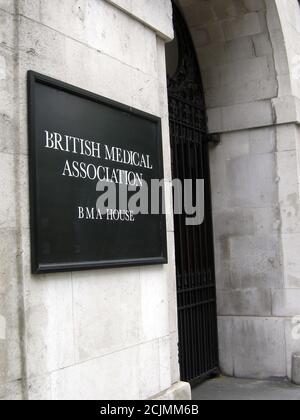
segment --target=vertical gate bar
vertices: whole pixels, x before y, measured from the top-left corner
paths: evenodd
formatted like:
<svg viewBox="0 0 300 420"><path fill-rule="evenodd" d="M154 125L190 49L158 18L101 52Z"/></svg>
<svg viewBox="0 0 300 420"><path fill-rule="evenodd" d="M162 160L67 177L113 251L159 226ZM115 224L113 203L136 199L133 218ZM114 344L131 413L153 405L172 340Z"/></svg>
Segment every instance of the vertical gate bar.
<svg viewBox="0 0 300 420"><path fill-rule="evenodd" d="M182 247L183 243L182 220L182 216L177 214L177 218L179 226L179 245L180 249L181 269L181 283L182 289L184 289L185 275L185 267ZM179 317L181 321L182 326L181 335L181 339L182 347L184 347L184 353L186 352L187 344L188 346L186 335L186 326L184 320L184 316L183 311L179 308ZM180 147L180 133L179 124L176 125L177 138L176 147L174 148L175 152L175 159L176 163L177 173L180 179L180 166L178 158L178 151ZM186 357L183 357L182 366L182 370L185 377L187 377L186 362ZM184 296L181 296L181 305L184 306ZM185 354L182 355L185 356Z"/></svg>
<svg viewBox="0 0 300 420"><path fill-rule="evenodd" d="M197 314L198 314L197 322L198 326L198 329L201 329L201 333L199 330L199 346L200 352L199 356L200 362L200 366L199 371L202 372L204 368L204 355L203 357L204 351L203 352L204 345L203 347L204 342L202 338L203 336L203 331L201 323L201 308L198 308ZM200 276L199 282L202 286L202 274L204 270L203 263L202 249L201 230L201 226L199 226L198 231L196 237L196 247L200 250L199 254ZM194 148L195 164L197 172L197 178L200 178L200 164L198 156L200 145L195 143ZM199 292L199 301L201 298L201 292ZM201 172L201 178L204 176ZM202 138L199 142L201 143Z"/></svg>
<svg viewBox="0 0 300 420"><path fill-rule="evenodd" d="M194 238L195 260L195 273L197 273L197 285L199 285L199 280L198 275L199 271L201 273L202 267L202 253L200 248L200 252L197 259L197 252L198 248L197 243L199 237L197 234L201 226L194 226ZM197 372L201 371L201 359L202 351L198 350L202 348L199 340L201 335L200 333L199 316L199 310L198 306L195 310L196 331L197 337L197 345L198 349L197 360L198 360L197 367ZM201 178L199 172L199 164L197 156L197 149L198 145L201 141L201 138L198 138L199 135L197 135L197 139L193 142L194 155L194 159L195 177L196 180ZM197 110L195 107L193 110L193 125L196 126L196 116ZM200 297L200 293L198 292L197 301ZM200 283L201 281L201 275L200 273ZM200 247L200 243L199 246ZM199 269L200 266L200 270Z"/></svg>
<svg viewBox="0 0 300 420"><path fill-rule="evenodd" d="M194 340L194 376L198 375L197 374L198 359L197 344L196 346L197 340L197 334L198 336L197 325L195 320L195 316L197 309L199 308L195 307L192 312L193 326L193 330L195 335ZM195 234L196 226L191 226L190 231L192 232L192 236L193 246L192 245L193 253L193 260L194 264L193 271L193 279L194 287L196 287L196 281L195 283L196 278L197 268L197 255L196 242L195 240L196 236ZM193 174L193 170L194 166L192 163L191 149L196 139L192 138L194 137L191 129L190 138L190 142L188 146L189 168L190 168L189 173L190 179L196 181L196 174L197 173ZM191 107L192 119L194 125L195 120L194 111Z"/></svg>
<svg viewBox="0 0 300 420"><path fill-rule="evenodd" d="M186 354L185 367L185 374L187 378L192 377L192 372L190 360L190 345L189 322L189 314L186 308L188 305L188 293L185 291L183 295L184 301L183 299L184 312L183 310L184 322L185 348ZM184 215L181 215L181 220L183 232L182 252L184 252L185 256L184 263L185 261L184 268L185 275L184 278L184 290L189 288L189 250L187 238L187 233L184 224ZM183 124L179 124L179 141L181 160L180 158L181 174L180 180L185 180L185 160L184 137L184 131ZM182 107L179 107L180 122L183 120Z"/></svg>
<svg viewBox="0 0 300 420"><path fill-rule="evenodd" d="M207 202L207 207L208 221L211 227L211 236L210 234L211 242L209 247L211 266L210 276L211 275L210 281L213 286L213 296L215 303L213 306L213 313L212 317L213 327L214 341L213 348L216 355L216 364L219 365L218 342L218 336L217 313L217 294L215 278L215 259L214 254L213 231L213 220L212 213L211 190L211 181L209 165L209 150L207 144L206 149L206 154L204 158L204 163L206 167L207 176L208 192L206 200Z"/></svg>
<svg viewBox="0 0 300 420"><path fill-rule="evenodd" d="M181 123L180 137L181 153L182 173L183 175L182 180L186 179L186 169L185 158L186 160L185 151L185 131L183 126ZM188 290L190 287L190 258L188 238L188 233L186 227L184 228L185 236L184 234L185 239L184 244L185 242L186 262L186 266L187 278L186 276L187 283L186 285ZM186 309L186 326L187 340L187 344L188 356L190 356L191 343L192 339L192 334L188 334L190 324L189 319L190 314L188 309ZM188 377L193 377L193 368L191 360L188 360L187 367L187 373ZM187 291L185 294L185 300L184 305L187 307L189 303L189 295ZM181 119L183 119L182 111L182 107L180 107L180 111ZM184 219L183 222L184 224Z"/></svg>

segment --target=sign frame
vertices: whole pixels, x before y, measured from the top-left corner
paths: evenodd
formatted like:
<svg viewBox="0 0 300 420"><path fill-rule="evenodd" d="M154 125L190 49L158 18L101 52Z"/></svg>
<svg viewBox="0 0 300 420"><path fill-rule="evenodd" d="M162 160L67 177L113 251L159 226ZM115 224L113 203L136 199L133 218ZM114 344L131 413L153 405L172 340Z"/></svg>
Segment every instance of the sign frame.
<svg viewBox="0 0 300 420"><path fill-rule="evenodd" d="M167 235L166 214L160 214L161 240L162 255L151 258L136 258L126 259L102 260L87 262L86 261L70 263L57 263L45 264L40 262L39 252L38 227L39 214L38 209L39 195L37 185L38 174L37 165L37 138L35 130L36 126L36 111L35 88L38 83L84 99L119 110L155 123L157 128L157 132L158 170L164 180L164 166L162 142L162 137L161 118L120 103L88 91L41 74L33 71L28 71L27 76L28 118L29 167L29 184L30 218L31 256L31 268L32 274L43 274L59 272L64 272L113 268L132 267L168 264L168 258Z"/></svg>

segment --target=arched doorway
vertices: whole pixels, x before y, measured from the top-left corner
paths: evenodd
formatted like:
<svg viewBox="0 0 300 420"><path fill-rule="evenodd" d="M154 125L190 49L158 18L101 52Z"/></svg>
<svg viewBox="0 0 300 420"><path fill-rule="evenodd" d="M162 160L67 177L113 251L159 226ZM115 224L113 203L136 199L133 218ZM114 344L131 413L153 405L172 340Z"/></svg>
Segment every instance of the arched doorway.
<svg viewBox="0 0 300 420"><path fill-rule="evenodd" d="M209 136L207 130L207 125L203 91L200 72L192 40L185 21L178 8L174 5L174 20L175 40L167 46L167 63L169 107L173 178L182 180L187 179L205 179L205 222L200 226L185 226L185 215L175 215L175 237L179 335L179 352L181 379L192 383L200 380L210 374L217 372L219 368L216 300L211 202L208 151Z"/></svg>

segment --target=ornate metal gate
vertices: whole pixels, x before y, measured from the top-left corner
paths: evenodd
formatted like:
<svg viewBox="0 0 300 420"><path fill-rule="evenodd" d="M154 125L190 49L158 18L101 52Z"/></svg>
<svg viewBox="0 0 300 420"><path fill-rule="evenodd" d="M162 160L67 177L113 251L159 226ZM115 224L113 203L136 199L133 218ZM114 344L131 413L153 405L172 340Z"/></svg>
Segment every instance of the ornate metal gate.
<svg viewBox="0 0 300 420"><path fill-rule="evenodd" d="M202 83L196 55L191 37L186 24L179 10L174 5L174 23L176 38L167 50L168 85L172 156L173 178L182 179L205 179L205 222L200 226L185 226L185 215L175 217L175 234L178 304L179 328L179 354L181 374L181 379L192 383L202 379L208 375L217 372L219 364L218 354L216 300L211 202L208 151L209 136L207 130L206 116Z"/></svg>

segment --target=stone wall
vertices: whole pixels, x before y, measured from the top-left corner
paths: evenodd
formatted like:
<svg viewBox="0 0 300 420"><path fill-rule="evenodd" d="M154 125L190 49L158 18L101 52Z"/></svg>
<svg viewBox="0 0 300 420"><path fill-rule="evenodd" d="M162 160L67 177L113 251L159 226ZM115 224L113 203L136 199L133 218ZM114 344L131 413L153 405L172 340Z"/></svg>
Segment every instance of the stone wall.
<svg viewBox="0 0 300 420"><path fill-rule="evenodd" d="M300 10L297 0L181 0L180 4L190 27L197 51L203 79L210 132L221 134L221 144L210 150L215 239L221 367L224 373L237 376L258 378L290 376L291 354L300 344L292 338L292 318L300 313L299 276L299 257L298 218L299 202L298 153L299 131L296 125L298 121L299 45Z"/></svg>
<svg viewBox="0 0 300 420"><path fill-rule="evenodd" d="M291 377L291 354L300 351L300 340L296 340L292 333L293 329L295 334L299 331L300 313L300 260L299 256L300 236L300 197L299 193L300 175L299 157L300 145L300 131L299 127L300 119L299 105L300 97L300 43L300 7L298 1L275 1L282 27L288 66L285 71L281 93L274 105L277 123L282 125L277 127L277 156L279 200L281 219L281 234L283 255L284 287L273 292L273 313L284 321L285 331L287 362L287 375ZM277 30L279 25L277 20Z"/></svg>
<svg viewBox="0 0 300 420"><path fill-rule="evenodd" d="M125 12L106 0L0 0L0 169L1 173L0 242L0 398L85 399L129 399L148 398L167 389L179 380L177 346L176 296L173 230L172 218L168 219L169 266L97 271L39 276L31 276L30 269L29 218L26 72L33 70L162 117L165 167L167 181L171 179L167 108L167 101L164 41L172 36L171 6L168 1L156 3L141 0L126 2L135 7Z"/></svg>
<svg viewBox="0 0 300 420"><path fill-rule="evenodd" d="M0 398L87 399L121 399L148 398L165 390L178 381L176 290L173 227L172 218L168 217L169 266L151 267L39 276L30 275L28 179L26 71L34 70L162 117L166 182L171 179L164 42L173 37L171 1L167 0L0 0L0 197ZM299 159L299 38L300 12L297 0L178 0L192 32L202 72L208 113L209 131L221 134L221 144L210 149L215 239L221 368L229 375L253 377L290 376L291 353L300 349L300 343L292 338L292 318L300 313L300 262L298 249L300 244Z"/></svg>

